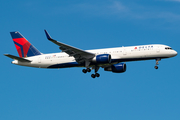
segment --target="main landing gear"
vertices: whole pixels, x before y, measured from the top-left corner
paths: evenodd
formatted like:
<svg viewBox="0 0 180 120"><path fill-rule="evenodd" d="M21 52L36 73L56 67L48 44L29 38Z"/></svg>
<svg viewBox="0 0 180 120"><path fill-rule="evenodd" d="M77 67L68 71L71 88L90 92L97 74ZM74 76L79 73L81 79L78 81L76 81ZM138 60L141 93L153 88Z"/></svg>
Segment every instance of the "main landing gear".
<svg viewBox="0 0 180 120"><path fill-rule="evenodd" d="M162 59L159 58L157 59L156 60L156 64L154 68L157 69L158 69L158 66L156 65L159 65L159 61Z"/></svg>
<svg viewBox="0 0 180 120"><path fill-rule="evenodd" d="M91 68L95 70L95 74L91 74L92 79L93 78L98 77L100 77L100 75L101 74L97 73L99 69L99 66L96 66ZM91 69L89 68L85 69L83 69L82 72L84 73L91 72Z"/></svg>
<svg viewBox="0 0 180 120"><path fill-rule="evenodd" d="M101 76L99 75L101 74L97 73L99 69L99 66L93 66L95 67L91 68L95 70L95 74L92 74L91 76L92 78L99 77Z"/></svg>
<svg viewBox="0 0 180 120"><path fill-rule="evenodd" d="M82 72L84 73L91 72L91 69L89 68L85 69L83 69Z"/></svg>
<svg viewBox="0 0 180 120"><path fill-rule="evenodd" d="M100 74L98 73L93 74L90 76L93 77L91 78L100 77Z"/></svg>

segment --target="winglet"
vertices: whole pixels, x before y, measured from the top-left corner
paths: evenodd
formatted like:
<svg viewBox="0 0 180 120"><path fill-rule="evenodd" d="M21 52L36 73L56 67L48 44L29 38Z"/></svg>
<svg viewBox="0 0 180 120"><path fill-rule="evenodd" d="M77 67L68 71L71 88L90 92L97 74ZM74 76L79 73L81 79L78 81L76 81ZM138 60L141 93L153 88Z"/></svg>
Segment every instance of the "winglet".
<svg viewBox="0 0 180 120"><path fill-rule="evenodd" d="M46 30L44 30L47 38L49 40L53 40L49 34Z"/></svg>

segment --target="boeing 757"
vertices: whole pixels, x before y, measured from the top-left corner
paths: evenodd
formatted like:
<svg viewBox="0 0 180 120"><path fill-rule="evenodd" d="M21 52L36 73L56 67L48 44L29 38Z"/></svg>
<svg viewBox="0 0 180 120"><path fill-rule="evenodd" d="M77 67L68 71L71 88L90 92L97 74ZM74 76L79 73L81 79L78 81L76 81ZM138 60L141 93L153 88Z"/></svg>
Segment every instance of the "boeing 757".
<svg viewBox="0 0 180 120"><path fill-rule="evenodd" d="M149 60L153 60L153 58L156 62L155 67L155 69L158 69L158 65L160 60L163 59L173 57L177 55L177 52L170 47L166 45L158 44L143 45L124 47L109 48L103 49L83 50L63 43L55 40L50 36L46 30L45 31L45 32L47 39L57 45L61 51L62 52L48 54L44 54L42 53L36 48L22 35L17 31L18 32L10 32L11 35L19 56L20 57L8 54L3 54L6 56L13 59L12 63L18 65L31 67L42 68L62 68L79 67L83 67L85 68L81 71L84 73L91 72L91 70L94 70L94 73L90 75L93 78L101 76L98 72L98 71L100 67L104 69L104 71L110 71L114 73L122 73L126 71L126 62L131 61Z"/></svg>

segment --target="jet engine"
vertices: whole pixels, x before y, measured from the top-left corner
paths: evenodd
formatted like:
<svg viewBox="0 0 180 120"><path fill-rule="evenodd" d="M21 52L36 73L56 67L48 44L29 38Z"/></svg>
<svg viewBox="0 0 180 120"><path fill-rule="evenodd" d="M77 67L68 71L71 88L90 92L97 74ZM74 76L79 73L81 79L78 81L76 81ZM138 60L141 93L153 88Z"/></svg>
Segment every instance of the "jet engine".
<svg viewBox="0 0 180 120"><path fill-rule="evenodd" d="M104 68L105 71L111 71L115 73L122 73L126 71L126 64L124 63L117 63L119 64L115 64L108 67Z"/></svg>
<svg viewBox="0 0 180 120"><path fill-rule="evenodd" d="M94 58L93 59L92 61L98 63L102 64L100 63L104 64L107 63L111 63L111 55L107 54L100 54L102 55L98 55Z"/></svg>

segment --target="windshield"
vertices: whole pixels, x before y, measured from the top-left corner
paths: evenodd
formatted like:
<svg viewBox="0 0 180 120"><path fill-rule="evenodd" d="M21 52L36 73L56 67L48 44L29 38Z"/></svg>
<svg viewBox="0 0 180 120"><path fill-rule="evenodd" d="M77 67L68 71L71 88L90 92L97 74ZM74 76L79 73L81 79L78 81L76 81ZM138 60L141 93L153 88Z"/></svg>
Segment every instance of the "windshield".
<svg viewBox="0 0 180 120"><path fill-rule="evenodd" d="M172 50L172 48L170 47L165 47L166 50Z"/></svg>

